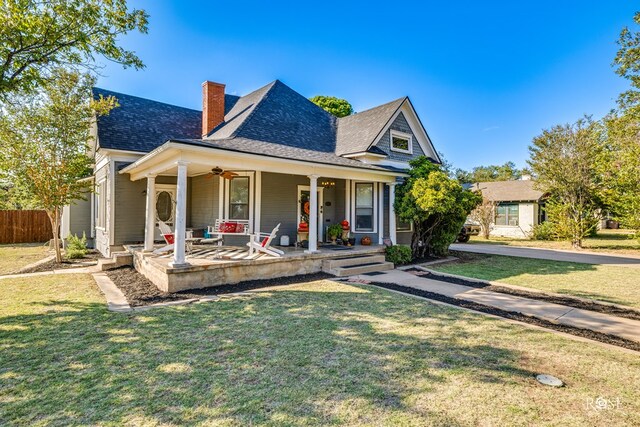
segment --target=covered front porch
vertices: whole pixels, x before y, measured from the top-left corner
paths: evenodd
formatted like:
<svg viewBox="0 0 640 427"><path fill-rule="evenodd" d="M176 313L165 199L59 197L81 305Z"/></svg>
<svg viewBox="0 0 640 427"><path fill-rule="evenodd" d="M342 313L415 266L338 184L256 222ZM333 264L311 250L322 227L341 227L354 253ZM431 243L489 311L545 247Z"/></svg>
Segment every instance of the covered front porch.
<svg viewBox="0 0 640 427"><path fill-rule="evenodd" d="M395 212L393 208L396 180L401 173L380 168L361 168L277 158L255 154L242 153L180 143L168 143L120 171L132 181L146 180L146 209L144 245L130 249L136 254L136 268L161 287L183 289L232 283L235 276L250 276L248 269L255 270L257 277L274 277L319 271L322 258L340 256L342 252L322 246L329 238L326 232L328 226L346 220L350 223L349 234L357 245L348 253L357 255L358 251L380 252L381 246L360 246L361 239L367 235L373 245L382 245L386 238L396 244ZM218 236L224 238L224 246L248 251L247 241L259 233L270 233L278 225L278 232L271 244L286 253L282 257L263 256L252 259L220 259L214 255L206 257L189 256L187 252L188 228L198 234L207 231L217 231L218 223L247 221L248 227L245 234ZM167 179L175 179L175 189L170 192L171 212L164 213L174 231L175 248L169 256L152 255L158 236L158 194L171 186L166 186ZM308 222L308 232L299 232L300 222ZM282 236L287 237L290 246L280 246ZM163 184L155 185L159 176ZM180 284L170 285L171 280ZM176 273L184 273L177 279Z"/></svg>

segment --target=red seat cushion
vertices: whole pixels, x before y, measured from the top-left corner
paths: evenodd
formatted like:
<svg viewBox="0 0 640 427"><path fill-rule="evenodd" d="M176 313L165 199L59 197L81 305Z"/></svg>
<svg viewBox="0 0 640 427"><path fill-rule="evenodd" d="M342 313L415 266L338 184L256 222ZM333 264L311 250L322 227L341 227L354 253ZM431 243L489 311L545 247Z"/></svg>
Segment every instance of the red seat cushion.
<svg viewBox="0 0 640 427"><path fill-rule="evenodd" d="M218 231L225 233L235 233L237 229L237 225L239 225L235 222L224 222L220 224L220 230Z"/></svg>
<svg viewBox="0 0 640 427"><path fill-rule="evenodd" d="M269 239L269 237L265 237L262 242L261 245L263 247L265 247Z"/></svg>
<svg viewBox="0 0 640 427"><path fill-rule="evenodd" d="M238 233L244 233L244 225L240 223L237 223L236 225L235 232Z"/></svg>
<svg viewBox="0 0 640 427"><path fill-rule="evenodd" d="M174 244L175 238L174 239L174 234L164 234L162 235L165 240L167 244Z"/></svg>

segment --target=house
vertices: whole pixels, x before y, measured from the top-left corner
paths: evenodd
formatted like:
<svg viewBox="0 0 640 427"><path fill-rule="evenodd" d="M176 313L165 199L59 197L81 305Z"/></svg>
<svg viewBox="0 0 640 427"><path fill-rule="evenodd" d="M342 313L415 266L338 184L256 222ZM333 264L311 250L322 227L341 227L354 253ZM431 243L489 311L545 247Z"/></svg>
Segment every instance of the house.
<svg viewBox="0 0 640 427"><path fill-rule="evenodd" d="M528 238L534 226L545 221L544 201L545 193L535 188L535 183L525 175L524 179L511 181L479 182L471 185L471 189L482 193L484 198L496 203L495 213L490 235L499 237Z"/></svg>
<svg viewBox="0 0 640 427"><path fill-rule="evenodd" d="M97 88L93 89L95 96L115 96L120 105L108 115L98 119L94 129L95 191L86 201L67 207L63 215L63 235L87 233L97 250L107 257L138 242L148 253L161 238L158 228L159 219L175 229L176 251L164 269L188 268L191 264L183 249L187 229L202 233L218 219L246 220L250 232L268 232L280 223L276 244L284 234L292 243L304 239L307 254L319 253L326 238L326 226L348 219L355 242L368 235L375 244L382 244L385 238L397 243L410 243L411 226L397 221L393 208L395 185L407 176L408 162L418 156L426 156L439 163L440 159L409 98L405 97L344 118L334 117L280 81L276 80L244 96L226 95L225 85L208 81L202 84L202 112ZM299 223L308 221L308 236L298 234ZM234 236L228 240L239 244Z"/></svg>

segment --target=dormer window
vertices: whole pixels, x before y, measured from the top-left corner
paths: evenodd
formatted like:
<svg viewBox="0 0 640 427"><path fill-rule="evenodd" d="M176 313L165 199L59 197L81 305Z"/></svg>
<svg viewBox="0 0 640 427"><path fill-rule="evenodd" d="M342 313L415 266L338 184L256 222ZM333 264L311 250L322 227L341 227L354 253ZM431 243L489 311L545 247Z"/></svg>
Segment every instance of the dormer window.
<svg viewBox="0 0 640 427"><path fill-rule="evenodd" d="M390 138L390 149L393 151L410 154L412 154L412 135L392 130L391 129Z"/></svg>

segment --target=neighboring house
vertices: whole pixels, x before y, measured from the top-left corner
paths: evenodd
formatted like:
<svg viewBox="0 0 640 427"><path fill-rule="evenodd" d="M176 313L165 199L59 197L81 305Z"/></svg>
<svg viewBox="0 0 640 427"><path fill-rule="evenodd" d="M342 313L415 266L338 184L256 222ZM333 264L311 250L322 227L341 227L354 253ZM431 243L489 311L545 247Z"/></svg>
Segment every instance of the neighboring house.
<svg viewBox="0 0 640 427"><path fill-rule="evenodd" d="M405 178L409 160L424 155L439 163L438 156L408 96L345 118L336 118L277 80L242 97L225 94L224 84L203 82L203 110L198 111L96 88L94 96L116 96L120 105L107 116L99 118L94 129L95 139L95 192L87 200L68 207L64 211L63 236L85 232L99 252L107 256L129 243L144 242L146 251L152 249L154 241L161 240L157 226L160 219L175 228L177 245L184 241L184 229L204 230L218 219L246 219L252 231L270 231L281 222L278 240L285 234L295 243L306 200L311 218L317 212L317 222L309 220L308 250L313 253L325 239L326 226L348 219L357 242L367 234L375 244L386 238L402 243L410 243L411 227L397 221L393 209L394 185ZM184 255L176 251L174 265L185 264Z"/></svg>
<svg viewBox="0 0 640 427"><path fill-rule="evenodd" d="M513 181L479 182L470 186L471 190L480 191L484 198L496 203L494 218L490 235L493 236L519 238L527 238L531 233L533 226L545 221L544 202L544 193L534 188L535 182L529 179Z"/></svg>

